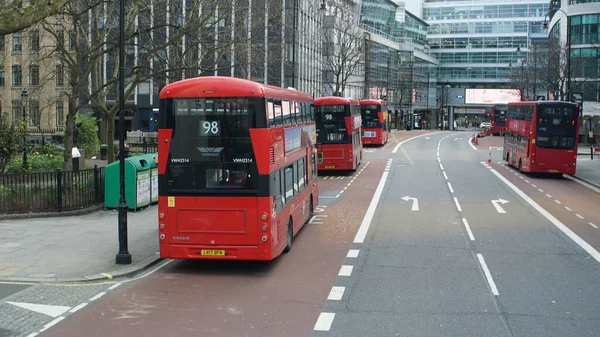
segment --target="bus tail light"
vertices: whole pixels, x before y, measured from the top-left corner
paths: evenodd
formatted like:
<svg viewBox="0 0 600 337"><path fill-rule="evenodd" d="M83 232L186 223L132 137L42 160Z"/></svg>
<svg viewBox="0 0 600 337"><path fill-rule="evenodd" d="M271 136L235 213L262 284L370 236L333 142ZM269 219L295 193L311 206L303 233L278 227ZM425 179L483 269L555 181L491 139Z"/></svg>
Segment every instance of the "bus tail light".
<svg viewBox="0 0 600 337"><path fill-rule="evenodd" d="M268 237L267 235L263 235L261 238L261 240L264 244L265 243L268 241Z"/></svg>
<svg viewBox="0 0 600 337"><path fill-rule="evenodd" d="M159 238L161 239L159 240L164 240L166 238L165 234L160 234Z"/></svg>
<svg viewBox="0 0 600 337"><path fill-rule="evenodd" d="M166 229L165 228L165 224L164 223L160 223L159 225L159 229L162 230Z"/></svg>
<svg viewBox="0 0 600 337"><path fill-rule="evenodd" d="M159 218L162 219L164 219L165 215L163 212L160 212L159 214Z"/></svg>
<svg viewBox="0 0 600 337"><path fill-rule="evenodd" d="M268 219L268 215L267 213L263 213L261 216L261 218L264 222L265 221Z"/></svg>
<svg viewBox="0 0 600 337"><path fill-rule="evenodd" d="M264 232L265 232L269 229L268 228L267 224L264 224L261 226L261 230Z"/></svg>

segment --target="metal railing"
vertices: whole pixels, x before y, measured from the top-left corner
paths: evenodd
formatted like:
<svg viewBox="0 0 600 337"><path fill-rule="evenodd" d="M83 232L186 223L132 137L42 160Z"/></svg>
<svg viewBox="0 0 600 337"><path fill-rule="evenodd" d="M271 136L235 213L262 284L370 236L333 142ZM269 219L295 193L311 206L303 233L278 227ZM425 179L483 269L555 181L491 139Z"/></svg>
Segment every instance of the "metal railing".
<svg viewBox="0 0 600 337"><path fill-rule="evenodd" d="M49 212L59 212L77 210L104 203L104 168L95 167L91 169L76 171L64 171L15 174L0 174L0 214L34 213Z"/></svg>

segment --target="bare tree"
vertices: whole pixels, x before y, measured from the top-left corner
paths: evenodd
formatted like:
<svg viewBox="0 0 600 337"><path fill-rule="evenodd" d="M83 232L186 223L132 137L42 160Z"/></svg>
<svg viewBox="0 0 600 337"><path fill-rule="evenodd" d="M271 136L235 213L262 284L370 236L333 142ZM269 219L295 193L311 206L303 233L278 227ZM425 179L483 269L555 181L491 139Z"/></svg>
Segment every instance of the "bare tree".
<svg viewBox="0 0 600 337"><path fill-rule="evenodd" d="M29 1L27 6L23 6L24 0L0 0L0 36L8 35L14 33L24 30L44 20L49 17L59 14L64 5L74 0L55 0L33 1Z"/></svg>
<svg viewBox="0 0 600 337"><path fill-rule="evenodd" d="M365 58L365 46L362 31L358 29L356 25L346 19L344 13L337 14L325 17L325 28L323 38L323 54L325 78L324 83L328 90L336 94L341 95L345 92L347 85L352 83L351 80L353 76L358 76L360 67L364 62Z"/></svg>

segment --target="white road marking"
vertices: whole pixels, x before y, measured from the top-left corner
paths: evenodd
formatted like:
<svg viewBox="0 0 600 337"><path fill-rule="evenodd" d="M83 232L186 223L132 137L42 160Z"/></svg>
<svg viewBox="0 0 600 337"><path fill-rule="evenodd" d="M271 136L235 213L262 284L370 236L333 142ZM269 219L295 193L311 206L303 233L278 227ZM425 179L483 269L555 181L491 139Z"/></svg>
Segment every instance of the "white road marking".
<svg viewBox="0 0 600 337"><path fill-rule="evenodd" d="M30 333L30 334L26 336L28 337L34 337L38 335L40 333L36 332L33 332L35 333Z"/></svg>
<svg viewBox="0 0 600 337"><path fill-rule="evenodd" d="M446 173L444 172L446 171L442 171L445 179L448 180L449 179Z"/></svg>
<svg viewBox="0 0 600 337"><path fill-rule="evenodd" d="M108 288L110 290L112 290L120 286L121 284L122 283L117 283Z"/></svg>
<svg viewBox="0 0 600 337"><path fill-rule="evenodd" d="M454 193L454 191L450 182L447 182L447 184L451 193Z"/></svg>
<svg viewBox="0 0 600 337"><path fill-rule="evenodd" d="M348 251L347 258L357 258L359 254L360 250L356 249L351 249Z"/></svg>
<svg viewBox="0 0 600 337"><path fill-rule="evenodd" d="M442 164L440 163L439 165L441 170L444 170L444 168Z"/></svg>
<svg viewBox="0 0 600 337"><path fill-rule="evenodd" d="M459 212L462 212L462 209L457 198L458 197L455 197L453 198L457 209Z"/></svg>
<svg viewBox="0 0 600 337"><path fill-rule="evenodd" d="M565 174L562 176L564 177L580 184L598 193L600 193L600 188L599 188L584 181L572 176Z"/></svg>
<svg viewBox="0 0 600 337"><path fill-rule="evenodd" d="M58 323L64 319L66 317L61 316L57 318L50 322L45 325L44 326L43 328L38 331L42 332L45 331Z"/></svg>
<svg viewBox="0 0 600 337"><path fill-rule="evenodd" d="M498 290L489 270L487 265L485 262L483 255L477 252L477 256L481 266L484 272L485 276L493 294L496 296L500 295L499 294Z"/></svg>
<svg viewBox="0 0 600 337"><path fill-rule="evenodd" d="M98 294L89 299L90 302L94 301L100 298L104 295L106 294L106 292L102 292Z"/></svg>
<svg viewBox="0 0 600 337"><path fill-rule="evenodd" d="M413 200L412 201L411 211L419 211L419 209L418 198L411 197L407 196L406 196L402 198L401 199L408 202L409 200Z"/></svg>
<svg viewBox="0 0 600 337"><path fill-rule="evenodd" d="M39 313L55 318L60 316L64 313L68 311L72 307L65 306L49 305L33 303L4 301L7 303L21 308Z"/></svg>
<svg viewBox="0 0 600 337"><path fill-rule="evenodd" d="M561 204L561 202L560 201L555 199L555 201L557 204Z"/></svg>
<svg viewBox="0 0 600 337"><path fill-rule="evenodd" d="M532 185L532 187L536 188L538 187L534 184L530 184Z"/></svg>
<svg viewBox="0 0 600 337"><path fill-rule="evenodd" d="M381 197L389 172L384 171L366 213L364 217L357 233L354 240L354 243L363 243L368 231L373 217L379 201ZM389 162L393 161L390 158Z"/></svg>
<svg viewBox="0 0 600 337"><path fill-rule="evenodd" d="M437 160L440 164L441 162L441 161L439 157L438 156Z"/></svg>
<svg viewBox="0 0 600 337"><path fill-rule="evenodd" d="M520 179L524 179L524 177L523 176L519 176Z"/></svg>
<svg viewBox="0 0 600 337"><path fill-rule="evenodd" d="M589 254L597 261L600 262L600 253L575 233L556 218L548 212L513 184L501 175L495 170L491 170L492 173L502 181L523 199L565 234Z"/></svg>
<svg viewBox="0 0 600 337"><path fill-rule="evenodd" d="M529 180L525 180L526 183L530 183L530 181Z"/></svg>
<svg viewBox="0 0 600 337"><path fill-rule="evenodd" d="M538 188L538 191L542 193L544 193L544 191L543 190Z"/></svg>
<svg viewBox="0 0 600 337"><path fill-rule="evenodd" d="M314 326L314 330L319 331L329 331L333 322L335 315L335 313L330 313L322 312L319 316Z"/></svg>
<svg viewBox="0 0 600 337"><path fill-rule="evenodd" d="M565 205L565 209L569 211L572 211L571 208L570 208L566 206Z"/></svg>
<svg viewBox="0 0 600 337"><path fill-rule="evenodd" d="M469 237L471 241L475 241L475 239L470 227L468 223L466 218L462 218L463 223L465 227Z"/></svg>
<svg viewBox="0 0 600 337"><path fill-rule="evenodd" d="M575 214L578 218L583 219L585 218L579 214Z"/></svg>
<svg viewBox="0 0 600 337"><path fill-rule="evenodd" d="M350 276L352 272L353 268L353 266L351 265L342 265L339 271L338 276Z"/></svg>
<svg viewBox="0 0 600 337"><path fill-rule="evenodd" d="M75 307L68 311L71 313L74 313L86 306L88 304L86 301L85 303L81 303L81 304Z"/></svg>
<svg viewBox="0 0 600 337"><path fill-rule="evenodd" d="M551 198L553 197L549 194L546 194L546 197Z"/></svg>
<svg viewBox="0 0 600 337"><path fill-rule="evenodd" d="M345 287L341 287L333 286L329 294L327 299L330 300L336 300L338 301L342 299L345 289Z"/></svg>
<svg viewBox="0 0 600 337"><path fill-rule="evenodd" d="M400 146L401 146L405 143L414 139L428 135L429 134L423 134L405 140L396 145L397 146L393 149L392 153L396 153Z"/></svg>
<svg viewBox="0 0 600 337"><path fill-rule="evenodd" d="M414 165L414 163L406 150L402 147L401 150L402 153L407 159L410 164L410 165Z"/></svg>
<svg viewBox="0 0 600 337"><path fill-rule="evenodd" d="M588 223L588 224L593 227L597 229L598 227L598 226L591 222Z"/></svg>
<svg viewBox="0 0 600 337"><path fill-rule="evenodd" d="M491 200L491 202L495 208L498 213L501 213L505 214L507 212L499 205L501 204L505 204L509 202L509 201L500 198L496 200Z"/></svg>
<svg viewBox="0 0 600 337"><path fill-rule="evenodd" d="M471 143L473 142L471 142L474 137L471 137L468 142L469 144L473 150L477 150L477 148Z"/></svg>

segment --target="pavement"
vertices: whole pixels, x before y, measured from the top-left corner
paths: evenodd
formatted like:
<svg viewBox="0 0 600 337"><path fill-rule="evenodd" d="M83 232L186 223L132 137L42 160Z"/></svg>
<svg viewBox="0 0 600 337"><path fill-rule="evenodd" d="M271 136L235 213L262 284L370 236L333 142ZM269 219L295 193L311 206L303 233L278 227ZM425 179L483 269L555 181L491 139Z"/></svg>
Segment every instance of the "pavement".
<svg viewBox="0 0 600 337"><path fill-rule="evenodd" d="M132 256L132 263L128 265L115 265L115 257L118 251L118 233L117 210L103 210L80 216L9 220L0 221L0 281L67 282L104 280L131 275L150 266L159 260L157 232L157 205L148 208L128 213L128 249Z"/></svg>
<svg viewBox="0 0 600 337"><path fill-rule="evenodd" d="M600 188L600 156L595 156L592 161L589 156L578 156L577 163L577 168L576 173L574 176L588 183Z"/></svg>

